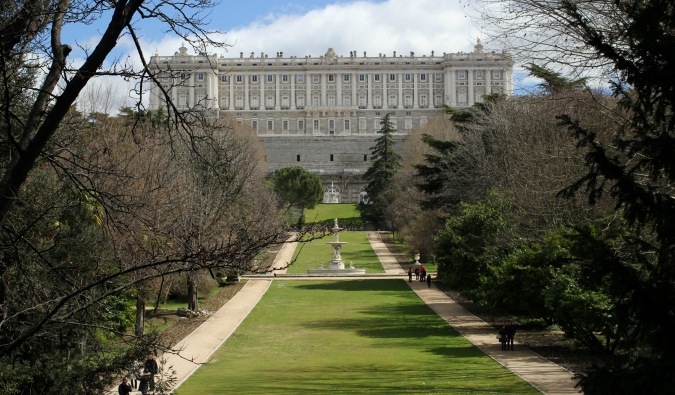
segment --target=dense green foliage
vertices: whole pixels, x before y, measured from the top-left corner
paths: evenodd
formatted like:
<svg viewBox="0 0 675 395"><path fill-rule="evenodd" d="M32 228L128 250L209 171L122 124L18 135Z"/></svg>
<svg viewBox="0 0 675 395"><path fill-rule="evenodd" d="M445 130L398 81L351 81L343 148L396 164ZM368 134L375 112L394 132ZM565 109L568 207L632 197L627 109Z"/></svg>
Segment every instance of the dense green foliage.
<svg viewBox="0 0 675 395"><path fill-rule="evenodd" d="M485 201L472 205L462 204L460 215L450 218L436 240L440 276L448 284L461 291L485 308L494 312L524 315L558 325L569 338L590 349L613 353L620 345L626 347L631 345L630 335L638 329L638 324L630 313L626 292L631 288L629 282L638 274L629 271L639 270L640 262L635 261L620 275L607 277L603 265L610 260L625 259L635 254L629 241L636 236L629 233L626 223L617 218L604 218L595 223L576 228L565 228L543 237L540 243L528 244L517 236L516 220L519 214L513 210L508 196L491 191Z"/></svg>
<svg viewBox="0 0 675 395"><path fill-rule="evenodd" d="M662 393L675 387L675 377L666 374L675 363L675 273L675 204L672 185L675 181L675 77L672 71L675 66L672 47L675 43L675 4L667 0L650 0L638 2L615 1L612 10L621 21L621 27L609 33L590 22L587 13L572 1L564 1L564 10L574 27L580 31L582 40L599 56L609 61L616 76L613 82L613 93L622 108L629 116L611 142L607 143L567 114L559 117L579 139L579 147L587 148L588 174L565 192L573 194L585 188L592 203L607 193L616 201L616 207L629 224L639 229L629 237L624 237L619 248L606 242L601 234L583 234L586 244L593 247L593 278L603 278L605 288L615 297L621 297L622 306L632 320L628 323L616 317L615 329L634 345L630 348L634 354L625 364L600 368L588 374L580 383L588 394L621 393Z"/></svg>
<svg viewBox="0 0 675 395"><path fill-rule="evenodd" d="M457 287L472 293L478 287L481 277L485 276L489 267L493 266L503 258L509 251L508 245L512 243L512 231L516 214L511 212L511 202L508 197L493 191L488 194L486 202L480 202L475 205L461 204L461 215L447 219L445 227L439 234L436 240L439 269L439 274L450 286Z"/></svg>
<svg viewBox="0 0 675 395"><path fill-rule="evenodd" d="M216 271L231 268L248 270L258 252L277 238L280 226L264 209L276 210L276 201L260 179L253 178L255 166L241 166L250 161L256 161L239 136L234 138L232 130L224 130L212 141L206 135L199 152L213 162L208 169L192 151L182 149L178 142L171 143L152 129L153 121L149 115L136 120L135 113L112 117L101 114L85 115L73 109L67 128L61 128L49 150L50 154L28 176L6 219L1 233L0 303L0 393L98 394L113 386L134 360L142 360L149 354L164 350L156 334L144 329L145 298L182 274L207 269ZM141 308L132 309L134 297Z"/></svg>
<svg viewBox="0 0 675 395"><path fill-rule="evenodd" d="M275 171L275 175L271 180L275 192L285 204L303 209L313 209L323 198L323 190L319 176L313 173L308 172L303 168L298 166L283 168Z"/></svg>
<svg viewBox="0 0 675 395"><path fill-rule="evenodd" d="M571 80L560 73L551 70L531 63L523 67L528 70L530 75L544 81L537 86L545 91L551 93L557 92L562 90L571 89L583 88L587 78L583 78L576 80Z"/></svg>
<svg viewBox="0 0 675 395"><path fill-rule="evenodd" d="M181 394L228 394L235 393L258 394L339 393L354 394L359 393L390 394L411 393L460 394L464 393L537 394L537 390L480 351L445 322L410 289L405 280L375 280L344 281L273 281L268 290L241 325L213 356L213 361L197 370L179 389Z"/></svg>
<svg viewBox="0 0 675 395"><path fill-rule="evenodd" d="M606 364L579 376L582 389L589 394L627 393L666 393L675 382L666 372L673 364L675 291L672 266L675 254L675 205L672 200L674 136L674 80L667 70L664 43L673 43L673 29L644 23L675 13L672 4L660 1L635 3L613 2L610 7L631 27L614 32L627 46L619 50L605 34L591 25L587 7L580 10L574 2L561 1L562 10L581 32L589 47L611 62L618 77L613 82L613 97L580 91L584 79L573 80L555 72L530 64L530 74L543 79L543 94L528 99L514 98L504 104L475 111L449 111L465 136L460 142L426 141L434 151L418 169L419 186L429 206L440 205L451 215L437 238L436 251L443 278L489 311L534 318L558 327L579 346L599 354L613 355ZM495 187L517 196L512 205L494 205L494 191L482 198L477 192ZM511 145L508 136L515 136L519 119L509 114L510 109L528 109L519 113L531 136ZM561 127L568 128L576 146L571 150L559 136ZM488 157L504 165L505 177L486 164ZM558 196L541 194L546 200L536 198L541 190L559 191ZM541 154L543 159L528 168L526 163ZM544 6L538 1L522 1L528 5ZM557 126L550 122L551 115L557 115ZM550 103L562 103L569 105L556 107Z"/></svg>
<svg viewBox="0 0 675 395"><path fill-rule="evenodd" d="M387 113L381 122L382 127L377 133L381 135L375 140L375 144L371 149L371 158L373 162L366 172L362 177L369 182L365 189L369 202L368 206L372 207L372 214L379 218L382 214L382 210L394 200L397 191L389 188L392 180L397 171L403 167L401 163L402 159L401 155L394 150L394 145L397 143L392 139L392 134L395 130L390 119L390 113Z"/></svg>

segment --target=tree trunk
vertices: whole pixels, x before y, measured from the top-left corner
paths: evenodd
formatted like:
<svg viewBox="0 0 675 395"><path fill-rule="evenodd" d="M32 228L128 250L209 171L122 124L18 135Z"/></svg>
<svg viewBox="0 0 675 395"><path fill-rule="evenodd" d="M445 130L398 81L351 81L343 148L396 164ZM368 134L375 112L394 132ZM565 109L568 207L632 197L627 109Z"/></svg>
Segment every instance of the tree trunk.
<svg viewBox="0 0 675 395"><path fill-rule="evenodd" d="M136 336L141 336L144 334L145 318L145 310L148 293L146 285L143 283L138 285L137 290L136 316L135 331Z"/></svg>
<svg viewBox="0 0 675 395"><path fill-rule="evenodd" d="M196 274L192 273L188 273L187 277L188 299L188 310L196 311L198 307L198 290Z"/></svg>

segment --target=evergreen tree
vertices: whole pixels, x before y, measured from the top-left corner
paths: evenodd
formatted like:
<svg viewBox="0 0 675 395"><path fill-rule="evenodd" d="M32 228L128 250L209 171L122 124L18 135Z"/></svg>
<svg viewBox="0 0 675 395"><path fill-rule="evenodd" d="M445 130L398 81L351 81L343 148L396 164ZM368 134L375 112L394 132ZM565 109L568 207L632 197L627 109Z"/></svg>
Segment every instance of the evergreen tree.
<svg viewBox="0 0 675 395"><path fill-rule="evenodd" d="M672 0L616 1L592 2L523 0L509 6L527 15L521 20L534 20L557 35L556 45L571 41L575 47L559 48L567 59L552 59L566 66L575 65L566 50L577 48L584 56L575 71L583 68L585 64L601 64L607 68L605 75L612 75L613 92L621 110L609 115L621 120L621 130L608 142L586 127L571 114L558 117L579 140L578 147L587 150L586 161L588 173L562 193L567 196L585 192L593 204L607 194L615 200L617 213L623 216L635 234L626 240L623 252L604 240L602 235L586 234L578 241L599 254L584 263L582 270L592 271L603 283L607 293L621 301L623 309L629 313L636 326L619 325L623 331L623 344L631 346L623 352L626 358L613 365L596 367L582 377L580 385L585 394L672 393L675 382L672 372L675 365L675 246L675 162L672 157L675 152L675 60L672 49L675 42L675 5ZM539 38L531 26L520 26L531 36Z"/></svg>
<svg viewBox="0 0 675 395"><path fill-rule="evenodd" d="M543 80L545 81L537 85L547 93L552 93L567 89L574 89L583 88L587 79L583 78L576 80L572 80L564 76L560 73L551 70L537 65L533 63L524 66L524 68L529 71L529 75Z"/></svg>
<svg viewBox="0 0 675 395"><path fill-rule="evenodd" d="M308 172L301 166L283 168L275 171L275 175L270 181L274 188L275 193L278 195L283 203L288 205L288 210L295 208L299 208L302 212L300 218L300 226L303 222L304 210L313 208L323 199L324 191L319 176L313 173Z"/></svg>
<svg viewBox="0 0 675 395"><path fill-rule="evenodd" d="M381 122L382 127L378 132L381 136L375 140L375 145L370 148L373 162L362 178L369 181L365 190L375 215L381 215L382 210L392 201L390 194L385 193L387 189L391 187L391 182L396 172L402 168L402 156L395 151L393 147L396 143L393 139L392 134L395 130L390 120L390 113L387 113Z"/></svg>
<svg viewBox="0 0 675 395"><path fill-rule="evenodd" d="M466 190L465 186L475 181L475 172L480 171L476 167L476 160L471 153L471 149L466 147L462 141L443 141L426 134L421 137L423 142L433 149L432 153L423 154L425 162L413 165L416 172L416 187L427 196L421 203L423 208L433 208L456 209L462 200L462 195L456 192ZM468 109L462 110L445 106L445 112L458 130L464 134L468 125L475 123L481 123L492 110L492 105L507 98L499 92L488 95L482 95L483 103L476 103ZM481 139L488 150L492 139L487 134ZM450 180L454 180L452 186Z"/></svg>

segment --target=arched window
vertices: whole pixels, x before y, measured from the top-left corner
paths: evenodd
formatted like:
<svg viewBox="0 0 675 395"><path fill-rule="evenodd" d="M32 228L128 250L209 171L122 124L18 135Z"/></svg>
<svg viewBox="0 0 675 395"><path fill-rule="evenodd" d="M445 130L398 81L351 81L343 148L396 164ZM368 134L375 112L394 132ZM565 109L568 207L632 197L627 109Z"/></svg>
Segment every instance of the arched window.
<svg viewBox="0 0 675 395"><path fill-rule="evenodd" d="M360 203L369 204L370 202L370 201L365 190L367 186L363 186L360 191L359 196L359 201Z"/></svg>
<svg viewBox="0 0 675 395"><path fill-rule="evenodd" d="M324 198L323 203L340 203L340 192L339 188L333 185L330 186L325 188L324 193Z"/></svg>

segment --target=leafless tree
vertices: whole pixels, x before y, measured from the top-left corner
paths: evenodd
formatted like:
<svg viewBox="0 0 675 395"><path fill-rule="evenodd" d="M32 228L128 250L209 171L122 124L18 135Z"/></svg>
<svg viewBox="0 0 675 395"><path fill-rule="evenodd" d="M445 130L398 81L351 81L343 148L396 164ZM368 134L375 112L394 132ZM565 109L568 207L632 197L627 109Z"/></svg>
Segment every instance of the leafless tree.
<svg viewBox="0 0 675 395"><path fill-rule="evenodd" d="M579 224L594 218L607 209L604 204L590 206L584 198L567 199L559 196L559 192L575 182L585 174L585 151L577 148L577 142L560 123L556 116L562 113L573 114L584 126L597 133L603 140L608 141L625 120L614 99L593 92L577 91L569 91L551 95L517 97L489 104L489 109L478 121L466 125L454 163L471 163L470 178L460 172L455 172L447 180L444 193L455 194L468 204L483 199L488 190L495 187L504 191L510 191L514 198L514 206L524 212L521 223L523 236L540 234L568 224Z"/></svg>
<svg viewBox="0 0 675 395"><path fill-rule="evenodd" d="M563 70L567 74L577 76L600 76L610 71L610 62L593 48L589 47L584 39L584 32L567 10L566 0L516 0L506 1L490 0L484 1L470 1L474 20L491 43L501 44L513 54L515 60L522 62L532 62L542 66ZM571 1L593 27L614 40L614 45L620 48L626 46L619 33L625 26L624 14L620 12L614 0L575 0Z"/></svg>

